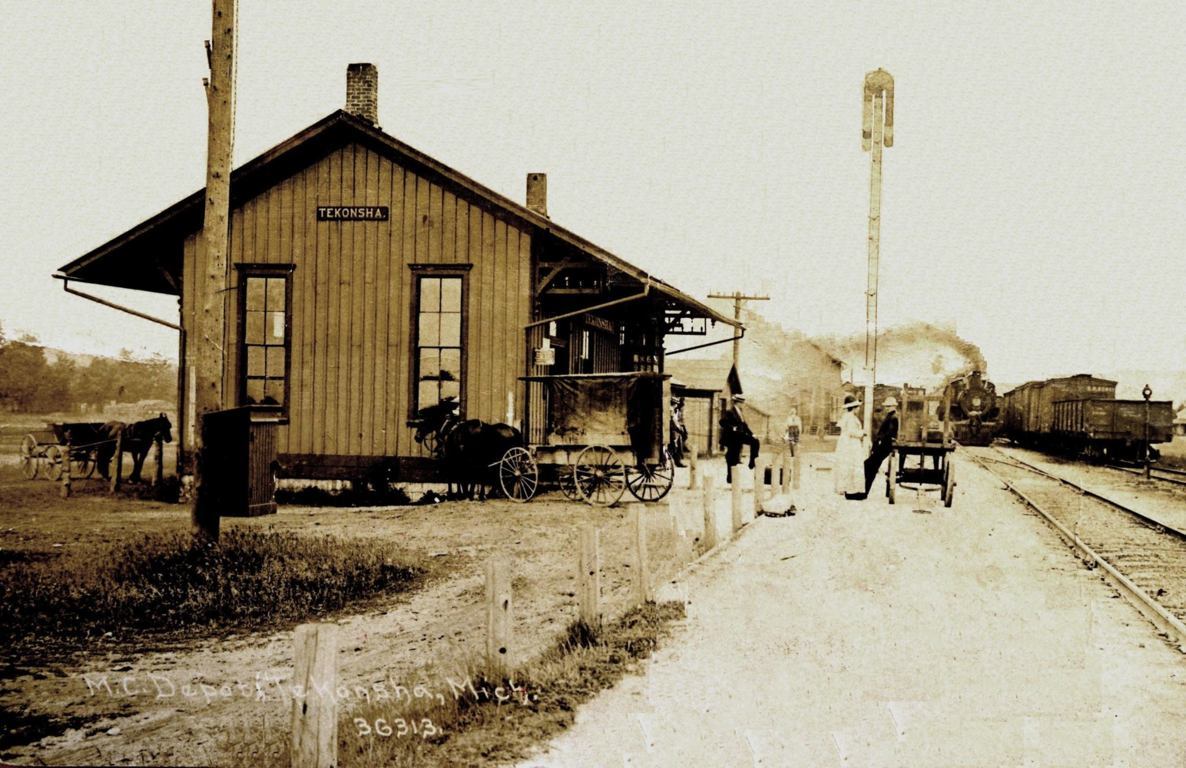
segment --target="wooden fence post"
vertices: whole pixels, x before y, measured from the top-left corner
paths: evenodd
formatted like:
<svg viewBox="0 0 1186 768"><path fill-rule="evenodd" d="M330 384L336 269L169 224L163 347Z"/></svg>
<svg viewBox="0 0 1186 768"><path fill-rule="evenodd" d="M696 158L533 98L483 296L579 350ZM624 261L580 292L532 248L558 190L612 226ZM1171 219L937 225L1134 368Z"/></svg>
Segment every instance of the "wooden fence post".
<svg viewBox="0 0 1186 768"><path fill-rule="evenodd" d="M297 627L294 633L295 669L293 684L300 687L304 696L294 696L292 714L291 762L292 768L332 768L337 765L337 736L338 710L336 698L337 682L337 626L333 624L305 624Z"/></svg>
<svg viewBox="0 0 1186 768"><path fill-rule="evenodd" d="M733 468L733 472L731 486L731 502L732 532L735 533L743 526L742 516L743 512L741 466L740 464Z"/></svg>
<svg viewBox="0 0 1186 768"><path fill-rule="evenodd" d="M695 446L688 446L687 454L689 465L689 483L688 488L692 490L696 489L698 478L698 464L697 451Z"/></svg>
<svg viewBox="0 0 1186 768"><path fill-rule="evenodd" d="M783 454L782 459L781 492L785 495L789 495L791 487L791 478L793 470L793 460L794 447L792 444L791 449L791 453Z"/></svg>
<svg viewBox="0 0 1186 768"><path fill-rule="evenodd" d="M717 535L714 490L714 477L710 474L706 474L703 478L702 491L703 516L704 520L704 539L705 551L713 549L717 544Z"/></svg>
<svg viewBox="0 0 1186 768"><path fill-rule="evenodd" d="M155 471L154 484L159 488L163 483L164 474L163 451L163 439L158 436L155 441Z"/></svg>
<svg viewBox="0 0 1186 768"><path fill-rule="evenodd" d="M71 463L72 447L69 435L67 435L63 456L63 466L62 470L60 494L62 498L69 498L71 491Z"/></svg>
<svg viewBox="0 0 1186 768"><path fill-rule="evenodd" d="M646 523L645 512L642 504L634 504L631 515L634 532L633 564L635 571L635 600L638 605L653 601L650 584L650 577L646 535Z"/></svg>
<svg viewBox="0 0 1186 768"><path fill-rule="evenodd" d="M598 529L592 525L587 525L581 528L581 546L579 566L579 604L580 618L589 628L598 629L601 623L599 533Z"/></svg>
<svg viewBox="0 0 1186 768"><path fill-rule="evenodd" d="M753 513L751 521L760 516L762 511L762 502L766 494L765 473L769 460L767 456L761 456L755 461L754 474L754 486Z"/></svg>
<svg viewBox="0 0 1186 768"><path fill-rule="evenodd" d="M512 623L512 589L510 569L505 561L493 558L487 562L486 583L487 615L487 642L486 655L488 664L494 674L502 675L508 673L511 645Z"/></svg>
<svg viewBox="0 0 1186 768"><path fill-rule="evenodd" d="M122 480L123 431L121 430L117 433L115 449L113 455L114 466L111 473L109 492L113 494L117 491Z"/></svg>
<svg viewBox="0 0 1186 768"><path fill-rule="evenodd" d="M793 489L797 491L800 487L801 467L801 459L800 452L796 451L794 456L793 465Z"/></svg>

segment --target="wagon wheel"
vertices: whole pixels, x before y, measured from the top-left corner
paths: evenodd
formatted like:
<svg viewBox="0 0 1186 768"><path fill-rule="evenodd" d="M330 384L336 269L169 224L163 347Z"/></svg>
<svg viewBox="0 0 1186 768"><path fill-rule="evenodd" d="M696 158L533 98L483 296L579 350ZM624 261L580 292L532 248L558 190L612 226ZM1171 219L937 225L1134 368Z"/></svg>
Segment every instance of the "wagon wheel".
<svg viewBox="0 0 1186 768"><path fill-rule="evenodd" d="M579 453L574 464L575 484L584 499L594 505L609 506L619 501L626 488L625 466L610 447L594 445L585 448Z"/></svg>
<svg viewBox="0 0 1186 768"><path fill-rule="evenodd" d="M38 473L40 462L40 457L36 454L37 444L36 439L31 435L26 435L22 440L19 447L19 461L23 477L29 480L34 479Z"/></svg>
<svg viewBox="0 0 1186 768"><path fill-rule="evenodd" d="M657 501L664 497L671 489L674 481L674 466L668 457L664 456L664 460L661 464L651 465L625 466L626 484L632 495L640 501L647 502Z"/></svg>
<svg viewBox="0 0 1186 768"><path fill-rule="evenodd" d="M431 458L441 458L438 452L439 446L439 439L436 431L431 431L424 434L421 440L421 444L428 453Z"/></svg>
<svg viewBox="0 0 1186 768"><path fill-rule="evenodd" d="M56 482L61 479L63 471L62 465L65 453L61 447L57 445L49 445L45 451L45 464L43 468L43 472L51 481Z"/></svg>
<svg viewBox="0 0 1186 768"><path fill-rule="evenodd" d="M575 482L575 468L571 465L564 465L557 468L557 480L561 491L566 498L571 501L582 501L583 497L577 488Z"/></svg>
<svg viewBox="0 0 1186 768"><path fill-rule="evenodd" d="M954 473L954 469L949 460L945 464L943 484L943 499L945 507L952 507L954 499L954 490L955 486Z"/></svg>
<svg viewBox="0 0 1186 768"><path fill-rule="evenodd" d="M888 464L886 484L886 494L889 504L893 505L895 501L896 475L896 455L892 450L888 458Z"/></svg>
<svg viewBox="0 0 1186 768"><path fill-rule="evenodd" d="M498 464L498 474L501 487L507 498L519 503L529 501L535 494L538 487L538 468L529 451L521 447L513 447L506 452Z"/></svg>
<svg viewBox="0 0 1186 768"><path fill-rule="evenodd" d="M72 478L89 478L93 476L97 463L97 451L93 449L72 450L71 469Z"/></svg>

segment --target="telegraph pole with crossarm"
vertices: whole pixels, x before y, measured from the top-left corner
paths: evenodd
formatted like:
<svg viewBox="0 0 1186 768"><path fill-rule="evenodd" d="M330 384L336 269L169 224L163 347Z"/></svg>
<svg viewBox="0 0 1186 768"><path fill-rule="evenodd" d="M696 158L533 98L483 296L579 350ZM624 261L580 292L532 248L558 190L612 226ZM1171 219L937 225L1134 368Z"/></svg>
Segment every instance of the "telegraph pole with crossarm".
<svg viewBox="0 0 1186 768"><path fill-rule="evenodd" d="M707 298L718 299L731 299L734 303L734 319L740 322L742 304L746 301L754 301L769 300L769 297L764 295L745 295L736 291L730 294L717 293L709 294ZM740 373L739 365L740 339L735 337L732 344L733 358L733 366Z"/></svg>
<svg viewBox="0 0 1186 768"><path fill-rule="evenodd" d="M893 146L893 124L894 82L892 76L882 68L866 74L863 87L863 116L862 149L871 153L870 201L868 232L868 265L865 368L864 426L867 434L871 434L874 387L876 374L878 319L878 292L880 223L882 176L882 149Z"/></svg>

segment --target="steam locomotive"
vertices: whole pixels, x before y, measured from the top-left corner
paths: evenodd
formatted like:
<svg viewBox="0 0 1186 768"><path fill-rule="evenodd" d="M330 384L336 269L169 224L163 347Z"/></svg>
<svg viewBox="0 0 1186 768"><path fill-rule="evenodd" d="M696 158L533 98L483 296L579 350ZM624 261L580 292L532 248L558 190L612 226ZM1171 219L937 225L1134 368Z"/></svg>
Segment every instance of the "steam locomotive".
<svg viewBox="0 0 1186 768"><path fill-rule="evenodd" d="M947 382L943 398L950 404L949 418L952 428L952 437L961 445L990 445L1001 425L1001 401L992 382L986 379L980 371L976 370Z"/></svg>
<svg viewBox="0 0 1186 768"><path fill-rule="evenodd" d="M1156 459L1157 453L1152 444L1172 441L1173 412L1171 401L1115 400L1117 382L1083 374L1068 377L1029 382L1005 394L1005 433L1013 442L1046 450L1098 458L1144 460L1145 456Z"/></svg>

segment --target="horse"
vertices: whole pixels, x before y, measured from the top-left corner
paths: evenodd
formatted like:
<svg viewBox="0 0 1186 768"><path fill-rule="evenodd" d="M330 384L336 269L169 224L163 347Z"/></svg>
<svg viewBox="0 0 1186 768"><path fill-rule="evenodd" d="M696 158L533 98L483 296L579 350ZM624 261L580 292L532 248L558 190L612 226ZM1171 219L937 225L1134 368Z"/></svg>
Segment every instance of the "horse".
<svg viewBox="0 0 1186 768"><path fill-rule="evenodd" d="M456 413L459 405L455 400L448 399L418 411L415 442L428 446L444 467L449 493L457 486L459 498L470 499L477 493L479 500L485 500L487 496L486 485L493 486L497 483L496 465L510 448L524 446L524 440L519 430L505 423L491 424L475 419L462 420Z"/></svg>
<svg viewBox="0 0 1186 768"><path fill-rule="evenodd" d="M122 451L131 453L133 460L133 470L127 479L131 482L141 482L140 474L149 449L158 439L172 443L172 424L163 412L157 417L128 424L120 421L111 421L104 423L98 430L104 442L98 448L97 463L103 479L110 479L109 464L115 453L116 442L122 434Z"/></svg>

